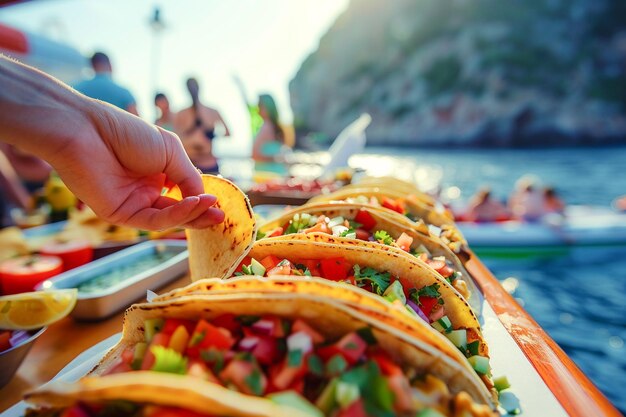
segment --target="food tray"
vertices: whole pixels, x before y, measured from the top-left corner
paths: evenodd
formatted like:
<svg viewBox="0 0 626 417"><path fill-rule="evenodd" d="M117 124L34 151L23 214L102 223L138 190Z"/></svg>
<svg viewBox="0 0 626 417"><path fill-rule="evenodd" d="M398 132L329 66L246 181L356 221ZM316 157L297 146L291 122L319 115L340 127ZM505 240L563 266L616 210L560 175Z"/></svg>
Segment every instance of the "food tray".
<svg viewBox="0 0 626 417"><path fill-rule="evenodd" d="M188 254L186 241L176 240L159 240L141 243L54 277L39 284L36 289L57 289L74 288L97 276L104 274L111 273L114 269L132 264L144 257L163 251L175 253L173 257L157 265L135 274L131 277L109 287L86 293L79 291L77 303L71 315L75 318L81 320L97 320L105 318L128 307L133 302L144 297L147 290L155 290L187 272L188 268Z"/></svg>

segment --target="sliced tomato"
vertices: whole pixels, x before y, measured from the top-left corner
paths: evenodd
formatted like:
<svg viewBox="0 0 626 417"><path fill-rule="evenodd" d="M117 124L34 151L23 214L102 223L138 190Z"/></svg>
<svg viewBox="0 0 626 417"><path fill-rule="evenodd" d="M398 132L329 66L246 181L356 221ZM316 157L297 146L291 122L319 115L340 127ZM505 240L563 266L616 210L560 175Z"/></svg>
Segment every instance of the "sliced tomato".
<svg viewBox="0 0 626 417"><path fill-rule="evenodd" d="M0 352L2 352L10 348L11 348L10 340L12 333L11 331L0 331Z"/></svg>
<svg viewBox="0 0 626 417"><path fill-rule="evenodd" d="M325 361L329 360L334 355L339 354L351 365L355 364L363 354L367 348L367 344L355 331L344 336L337 342L331 345L319 348L317 352L321 358Z"/></svg>
<svg viewBox="0 0 626 417"><path fill-rule="evenodd" d="M337 281L345 280L348 275L348 271L352 268L350 264L343 258L332 258L330 259L322 259L320 262L320 268L324 278L332 280Z"/></svg>
<svg viewBox="0 0 626 417"><path fill-rule="evenodd" d="M392 210L401 214L404 214L404 208L402 203L398 200L394 200L388 197L384 196L381 201L381 205L386 208Z"/></svg>
<svg viewBox="0 0 626 417"><path fill-rule="evenodd" d="M429 266L437 271L441 269L446 266L446 265L445 261L439 260L428 260L427 262Z"/></svg>
<svg viewBox="0 0 626 417"><path fill-rule="evenodd" d="M438 299L434 297L420 296L419 298L420 308L424 314L428 317L431 313L433 309L433 308L437 303Z"/></svg>
<svg viewBox="0 0 626 417"><path fill-rule="evenodd" d="M219 316L213 319L212 318L212 322L216 327L220 327L229 330L233 334L240 334L241 330L241 323L237 320L237 316L231 313L227 313Z"/></svg>
<svg viewBox="0 0 626 417"><path fill-rule="evenodd" d="M267 388L267 378L253 363L241 360L236 359L229 361L229 363L220 374L220 378L227 383L232 383L243 393L251 395L261 395L265 393ZM257 373L259 386L261 392L255 392L255 387L250 386L250 378L253 373Z"/></svg>
<svg viewBox="0 0 626 417"><path fill-rule="evenodd" d="M444 278L450 277L454 272L454 269L446 265L442 268L437 270Z"/></svg>
<svg viewBox="0 0 626 417"><path fill-rule="evenodd" d="M310 272L312 276L319 276L321 275L320 270L320 261L318 260L314 260L304 259L297 263L304 265Z"/></svg>
<svg viewBox="0 0 626 417"><path fill-rule="evenodd" d="M374 218L368 211L364 210L360 210L356 215L354 219L355 222L360 223L365 231L371 231L375 227L377 222Z"/></svg>
<svg viewBox="0 0 626 417"><path fill-rule="evenodd" d="M279 391L284 391L295 384L306 375L308 368L306 358L303 358L300 366L289 366L288 364L287 357L279 364L270 369L270 377L272 390Z"/></svg>
<svg viewBox="0 0 626 417"><path fill-rule="evenodd" d="M338 414L335 415L338 417L369 417L364 408L363 400L360 398L344 409L340 410Z"/></svg>
<svg viewBox="0 0 626 417"><path fill-rule="evenodd" d="M302 320L298 319L292 324L292 333L300 332L301 331L307 334L311 339L315 345L323 343L325 339L322 335Z"/></svg>
<svg viewBox="0 0 626 417"><path fill-rule="evenodd" d="M196 324L194 321L182 319L166 319L163 326L161 332L166 334L171 335L175 332L178 327L182 325L186 328L189 334L191 334L196 326Z"/></svg>
<svg viewBox="0 0 626 417"><path fill-rule="evenodd" d="M357 239L367 241L370 239L371 235L371 233L366 230L362 228L357 228L355 232L356 236Z"/></svg>
<svg viewBox="0 0 626 417"><path fill-rule="evenodd" d="M400 249L405 250L403 251L409 252L410 250L411 245L413 242L413 237L412 237L407 234L403 232L400 236L396 241L396 243Z"/></svg>
<svg viewBox="0 0 626 417"><path fill-rule="evenodd" d="M280 260L277 256L273 255L269 255L265 257L259 262L267 269L265 270L269 270L277 266L280 261Z"/></svg>

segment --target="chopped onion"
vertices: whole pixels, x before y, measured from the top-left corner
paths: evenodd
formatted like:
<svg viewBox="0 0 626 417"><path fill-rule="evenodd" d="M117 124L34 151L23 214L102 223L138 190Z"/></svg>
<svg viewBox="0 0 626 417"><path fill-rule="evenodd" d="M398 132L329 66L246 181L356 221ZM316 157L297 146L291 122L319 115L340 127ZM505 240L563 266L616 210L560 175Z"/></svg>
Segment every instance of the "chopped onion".
<svg viewBox="0 0 626 417"><path fill-rule="evenodd" d="M336 225L331 228L333 236L339 237L342 233L349 230L348 228L342 225Z"/></svg>
<svg viewBox="0 0 626 417"><path fill-rule="evenodd" d="M238 345L239 349L245 351L251 351L256 347L259 342L259 338L255 336L247 336L240 340L239 344Z"/></svg>
<svg viewBox="0 0 626 417"><path fill-rule="evenodd" d="M417 315L425 321L425 322L430 323L430 321L427 316L426 316L418 305L411 300L407 300L407 305L413 309Z"/></svg>
<svg viewBox="0 0 626 417"><path fill-rule="evenodd" d="M259 320L252 324L251 328L256 332L260 334L266 335L270 335L273 333L274 329L274 322L270 320L266 320L262 319L263 320Z"/></svg>
<svg viewBox="0 0 626 417"><path fill-rule="evenodd" d="M311 337L307 333L303 331L299 331L290 335L287 339L287 347L289 352L299 350L304 354L311 352L313 349L313 343Z"/></svg>

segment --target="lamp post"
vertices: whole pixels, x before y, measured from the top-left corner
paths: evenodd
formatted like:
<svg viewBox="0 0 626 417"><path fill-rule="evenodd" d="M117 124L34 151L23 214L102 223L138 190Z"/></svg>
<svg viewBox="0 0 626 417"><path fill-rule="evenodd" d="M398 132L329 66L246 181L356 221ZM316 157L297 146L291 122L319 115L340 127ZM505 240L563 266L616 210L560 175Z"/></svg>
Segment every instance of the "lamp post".
<svg viewBox="0 0 626 417"><path fill-rule="evenodd" d="M157 92L159 82L158 75L159 77L160 55L160 47L161 33L165 28L165 24L161 17L161 12L159 7L155 7L151 18L149 24L153 34L152 47L151 81L151 87L153 95ZM155 118L159 116L155 114Z"/></svg>

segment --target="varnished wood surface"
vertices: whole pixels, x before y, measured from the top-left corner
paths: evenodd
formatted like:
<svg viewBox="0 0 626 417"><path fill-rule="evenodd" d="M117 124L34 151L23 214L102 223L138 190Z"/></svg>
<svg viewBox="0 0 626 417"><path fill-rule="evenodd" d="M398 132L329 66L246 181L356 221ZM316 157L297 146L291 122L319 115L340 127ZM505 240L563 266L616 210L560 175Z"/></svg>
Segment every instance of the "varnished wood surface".
<svg viewBox="0 0 626 417"><path fill-rule="evenodd" d="M466 264L468 272L475 278L485 297L506 329L520 347L528 359L562 406L570 416L583 417L597 416L617 417L622 416L609 401L556 343L504 289L493 275L475 255L471 254L470 260Z"/></svg>
<svg viewBox="0 0 626 417"><path fill-rule="evenodd" d="M123 311L103 321L95 322L78 322L68 317L50 326L36 341L12 380L4 388L0 389L0 413L22 399L23 393L37 387L51 379L62 369L78 355L101 341L122 330ZM185 275L157 292L162 293L171 289L183 286L190 282L189 277Z"/></svg>

